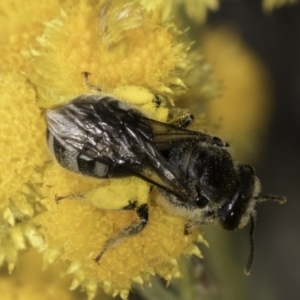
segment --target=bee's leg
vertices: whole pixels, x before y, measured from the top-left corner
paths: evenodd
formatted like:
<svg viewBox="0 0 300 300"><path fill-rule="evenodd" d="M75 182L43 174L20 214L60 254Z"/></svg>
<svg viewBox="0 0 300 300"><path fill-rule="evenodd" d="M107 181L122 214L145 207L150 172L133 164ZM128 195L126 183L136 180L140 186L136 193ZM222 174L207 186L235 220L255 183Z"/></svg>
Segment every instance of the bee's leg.
<svg viewBox="0 0 300 300"><path fill-rule="evenodd" d="M213 222L215 221L217 217L216 213L212 212L213 211L208 211L202 215L201 221L199 220L188 220L185 225L184 230L184 235L188 235L192 233L193 230L198 228L208 223Z"/></svg>
<svg viewBox="0 0 300 300"><path fill-rule="evenodd" d="M99 92L101 92L101 89L97 86L94 85L89 82L89 76L92 74L88 72L82 72L85 81L84 82L87 87L93 90L95 90Z"/></svg>
<svg viewBox="0 0 300 300"><path fill-rule="evenodd" d="M137 207L137 200L129 200L128 205L126 205L126 206L121 209L123 210L135 210Z"/></svg>
<svg viewBox="0 0 300 300"><path fill-rule="evenodd" d="M190 234L192 230L191 229L191 224L190 223L186 223L184 227L184 235L189 235Z"/></svg>
<svg viewBox="0 0 300 300"><path fill-rule="evenodd" d="M190 125L194 122L194 116L186 109L184 109L172 107L169 111L168 122L170 124L181 128L185 128Z"/></svg>
<svg viewBox="0 0 300 300"><path fill-rule="evenodd" d="M70 194L66 196L61 196L55 195L55 199L56 203L58 203L63 200L66 199L84 200L85 200L84 196L80 193L75 193L77 194L72 193L74 194Z"/></svg>
<svg viewBox="0 0 300 300"><path fill-rule="evenodd" d="M98 264L103 254L110 248L114 246L120 242L124 239L133 235L137 234L143 230L147 223L149 214L148 211L148 204L144 204L142 205L136 209L136 212L139 218L139 223L134 223L124 229L119 233L118 234L107 241L99 254L94 260ZM135 205L134 202L133 205Z"/></svg>
<svg viewBox="0 0 300 300"><path fill-rule="evenodd" d="M185 224L184 229L184 235L190 235L195 229L199 229L202 225L204 225L202 221L201 223L197 222L189 221Z"/></svg>

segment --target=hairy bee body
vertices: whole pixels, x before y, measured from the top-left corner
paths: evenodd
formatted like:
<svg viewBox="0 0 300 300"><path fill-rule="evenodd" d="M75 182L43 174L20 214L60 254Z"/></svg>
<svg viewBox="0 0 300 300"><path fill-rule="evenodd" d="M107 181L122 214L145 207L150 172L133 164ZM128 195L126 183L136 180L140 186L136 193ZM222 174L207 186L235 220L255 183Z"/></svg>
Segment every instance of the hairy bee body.
<svg viewBox="0 0 300 300"><path fill-rule="evenodd" d="M255 207L256 203L265 199L259 196L261 189L260 183L252 167L234 161L228 144L219 138L202 132L191 131L186 129L150 119L143 115L139 110L112 96L100 94L101 95L83 95L66 104L48 110L47 115L48 134L47 138L49 148L60 165L74 172L93 177L104 178L135 175L158 187L161 194L160 201L161 205L186 219L186 234L192 229L212 221L219 222L224 229L233 230L245 226L251 219L251 245L253 249L253 237L256 214ZM109 240L95 260L99 261L105 251L123 237L138 233L146 226L148 219L148 211L146 203L138 207L129 202L125 209L135 209L140 219L140 223L126 228L118 235ZM253 250L252 248L247 268L249 272L252 260Z"/></svg>
<svg viewBox="0 0 300 300"><path fill-rule="evenodd" d="M115 177L129 175L135 175L142 178L175 194L181 198L197 200L197 192L181 174L178 168L163 157L162 152L171 148L175 145L187 141L197 141L204 144L208 144L218 147L228 147L227 143L216 137L203 133L191 131L146 118L137 110L127 104L112 97L103 95L92 95L88 96L82 96L64 105L52 109L47 112L48 134L48 146L58 162L65 168L84 175L101 178Z"/></svg>

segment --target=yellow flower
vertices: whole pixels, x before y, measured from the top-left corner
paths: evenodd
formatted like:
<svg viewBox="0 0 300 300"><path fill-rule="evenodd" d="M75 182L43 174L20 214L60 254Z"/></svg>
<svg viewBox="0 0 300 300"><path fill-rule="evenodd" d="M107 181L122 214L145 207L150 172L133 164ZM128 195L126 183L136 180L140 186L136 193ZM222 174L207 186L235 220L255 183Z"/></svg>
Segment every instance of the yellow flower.
<svg viewBox="0 0 300 300"><path fill-rule="evenodd" d="M293 4L297 3L298 0L264 0L263 3L263 8L267 11L271 11L276 8L280 7L287 4Z"/></svg>
<svg viewBox="0 0 300 300"><path fill-rule="evenodd" d="M258 57L245 46L235 31L228 27L220 27L212 30L208 30L202 35L202 39L207 60L211 61L214 71L214 75L217 79L223 81L223 86L222 97L216 98L209 102L206 109L206 117L213 122L217 120L222 120L221 126L218 130L217 134L224 137L230 144L236 153L236 157L242 161L254 161L258 154L266 131L272 114L272 101L270 77L267 70Z"/></svg>
<svg viewBox="0 0 300 300"><path fill-rule="evenodd" d="M79 7L63 11L61 17L46 24L45 33L38 39L43 49L35 52L36 58L33 62L34 74L29 74L32 81L37 85L40 98L40 105L47 107L69 100L74 96L88 91L83 79L82 72L89 72L91 84L99 87L104 91L109 91L115 87L128 85L143 86L161 94L172 95L176 89L184 90L185 86L178 76L178 68L186 62L186 57L189 44L180 43L177 39L174 25L161 26L159 10L148 12L136 1L116 1L110 6L100 4L92 6L83 2Z"/></svg>
<svg viewBox="0 0 300 300"><path fill-rule="evenodd" d="M13 276L4 274L4 272L1 272L0 279L1 300L21 299L40 300L40 299L49 300L57 299L64 300L68 300L75 299L71 292L68 290L69 280L60 278L57 274L61 266L57 265L53 265L45 271L42 271L42 258L38 256L37 252L32 249L24 254L18 262L18 268L14 271Z"/></svg>
<svg viewBox="0 0 300 300"><path fill-rule="evenodd" d="M47 1L48 0L34 1L30 0L23 3L17 0L12 0L8 1L1 1L0 6L0 48L1 60L0 71L9 71L14 70L19 71L19 69L27 66L30 60L30 49L36 46L36 37L42 33L43 27L43 23L53 18L59 11L61 1L57 0Z"/></svg>
<svg viewBox="0 0 300 300"><path fill-rule="evenodd" d="M43 168L45 161L48 156L44 141L45 124L36 102L36 90L21 73L30 63L30 47L36 44L36 36L42 32L42 22L52 18L59 10L59 1L42 1L38 3L34 1L28 1L20 5L19 1L2 1L0 5L0 53L1 57L0 74L0 147L1 151L0 192L0 224L1 228L0 239L0 265L7 261L9 272L14 269L18 255L18 251L25 249L28 243L41 251L43 247L43 240L35 227L27 222L36 212L38 208L37 202L42 193L43 173Z"/></svg>
<svg viewBox="0 0 300 300"><path fill-rule="evenodd" d="M83 0L49 4L44 10L42 6L28 5L26 17L35 16L33 23L26 23L23 18L7 34L6 40L10 39L15 30L20 37L26 31L31 32L29 42L18 39L15 47L4 47L5 39L0 49L7 59L7 66L2 70L21 70L23 75L15 72L2 74L0 84L1 119L0 124L1 140L1 226L8 229L1 232L1 257L9 263L12 271L17 258L17 250L25 249L29 243L43 253L44 264L48 265L56 260L65 264L65 273L73 276L72 289L83 285L91 300L96 294L98 285L102 286L106 293L126 299L134 281L140 284L150 280L150 275L158 274L168 280L180 276L177 260L181 253L201 255L197 247L192 244L195 240L204 241L197 231L189 235L184 235L185 220L168 214L157 205L156 198L161 197L155 189L150 193L149 183L134 177L115 179L93 179L74 174L62 168L52 160L46 146L46 130L43 118L44 109L68 101L81 94L97 92L92 90L85 84L82 72L90 72L89 82L93 85L139 107L147 116L166 122L168 113L167 107L157 108L152 101L153 93L159 93L171 102L174 96L186 91L185 79L189 86L194 76L187 77L194 69L198 75L199 69L188 54L190 43L182 42L180 33L173 24L162 24L159 8L148 12L138 1L117 0L112 2ZM92 261L100 252L106 241L130 224L137 221L137 215L131 211L115 211L127 205L129 199L136 199L138 204L149 203L150 221L142 232L105 251L99 265ZM13 11L16 2L12 1L2 22L8 19L13 23L20 14L20 10ZM67 196L57 204L55 196ZM22 33L23 20L27 25Z"/></svg>
<svg viewBox="0 0 300 300"><path fill-rule="evenodd" d="M194 21L201 24L205 22L207 15L208 10L214 10L218 9L219 5L219 0L200 0L202 1L196 0L152 0L154 1L141 0L147 9L151 10L156 8L159 6L163 6L163 19L166 20L170 19L175 14L180 14L183 8L189 18Z"/></svg>
<svg viewBox="0 0 300 300"><path fill-rule="evenodd" d="M42 191L43 176L41 171L47 155L44 139L45 123L36 104L36 93L32 87L23 76L15 73L1 73L0 76L0 142L1 156L0 161L1 165L0 180L0 213L1 227L7 230L1 230L0 237L0 264L6 259L10 272L13 269L17 258L17 251L26 248L26 239L30 244L39 248L41 247L41 238L34 227L25 222L33 216L37 205L37 201Z"/></svg>

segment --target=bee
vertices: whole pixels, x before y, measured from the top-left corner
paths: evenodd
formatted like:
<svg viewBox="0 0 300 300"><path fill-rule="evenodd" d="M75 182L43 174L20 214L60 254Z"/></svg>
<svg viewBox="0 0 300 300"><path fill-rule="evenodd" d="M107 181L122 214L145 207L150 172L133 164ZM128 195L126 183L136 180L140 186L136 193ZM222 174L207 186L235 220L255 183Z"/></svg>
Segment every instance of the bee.
<svg viewBox="0 0 300 300"><path fill-rule="evenodd" d="M251 166L239 163L233 159L229 144L216 136L157 121L146 117L136 108L113 96L101 94L83 95L65 104L49 109L46 114L47 124L47 142L50 150L57 161L61 166L71 171L87 176L99 178L108 178L128 176L137 176L158 187L162 197L157 201L166 209L177 215L184 217L186 221L185 234L198 227L210 222L218 222L225 230L234 230L245 226L249 221L251 222L250 237L251 248L245 272L249 273L253 257L253 237L256 219L256 204L266 200L284 201L284 197L274 196L261 196L261 187L260 182ZM105 251L114 245L121 239L141 232L147 224L149 215L147 203L138 206L136 202L129 201L123 209L130 209L135 210L140 222L128 226L115 236L108 240L99 254L94 260L98 263ZM188 117L186 121L179 122L186 125L190 123L193 118Z"/></svg>

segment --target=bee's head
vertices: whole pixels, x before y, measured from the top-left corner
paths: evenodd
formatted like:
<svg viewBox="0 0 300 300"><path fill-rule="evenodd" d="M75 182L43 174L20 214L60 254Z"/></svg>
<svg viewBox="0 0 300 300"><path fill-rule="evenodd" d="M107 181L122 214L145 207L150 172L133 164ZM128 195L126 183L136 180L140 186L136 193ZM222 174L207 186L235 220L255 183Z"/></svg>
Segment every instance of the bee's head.
<svg viewBox="0 0 300 300"><path fill-rule="evenodd" d="M236 182L236 185L233 196L229 199L219 208L217 213L219 222L224 229L229 230L233 230L244 227L249 221L251 215L255 217L255 205L257 201L261 188L260 182L255 173L254 169L250 166L242 164L238 164L238 178Z"/></svg>
<svg viewBox="0 0 300 300"><path fill-rule="evenodd" d="M254 249L254 242L253 238L256 222L256 212L255 207L256 203L271 200L282 203L286 201L285 197L269 195L265 196L260 196L261 188L260 182L255 174L254 169L250 166L242 164L238 164L239 172L239 178L234 196L222 205L218 210L217 217L222 227L227 230L233 230L244 227L250 220L251 224L250 233L250 251L247 264L244 271L247 276L250 272L253 259Z"/></svg>
<svg viewBox="0 0 300 300"><path fill-rule="evenodd" d="M218 209L217 216L219 222L224 229L229 230L233 230L244 227L251 220L251 226L249 235L250 237L250 250L247 264L244 270L245 274L250 274L254 253L254 240L253 238L255 229L256 221L256 215L255 206L258 201L258 196L261 190L261 186L259 180L255 175L254 169L250 166L242 164L238 164L238 179L236 183L236 188L233 197L229 199Z"/></svg>

